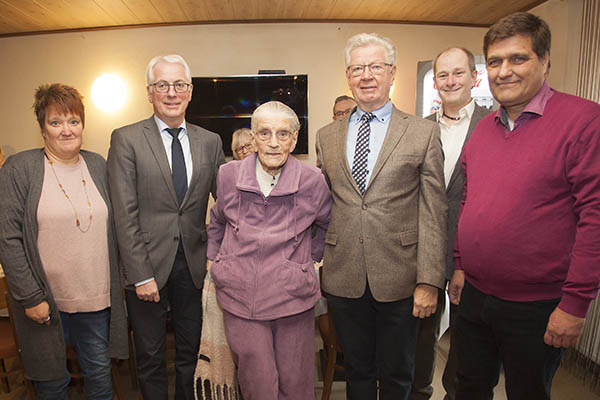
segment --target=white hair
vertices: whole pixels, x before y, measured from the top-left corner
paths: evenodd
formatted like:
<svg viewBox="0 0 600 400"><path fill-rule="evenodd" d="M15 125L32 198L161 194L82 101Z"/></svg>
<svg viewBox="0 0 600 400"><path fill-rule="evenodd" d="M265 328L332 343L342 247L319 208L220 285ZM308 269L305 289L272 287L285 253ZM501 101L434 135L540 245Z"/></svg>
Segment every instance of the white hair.
<svg viewBox="0 0 600 400"><path fill-rule="evenodd" d="M396 60L396 50L394 44L389 38L381 36L375 33L362 33L353 36L349 39L348 39L344 54L345 54L345 59L346 67L350 66L351 53L355 48L377 45L384 48L385 52L386 63L394 65Z"/></svg>
<svg viewBox="0 0 600 400"><path fill-rule="evenodd" d="M291 128L293 132L298 132L300 128L299 120L295 112L290 107L283 103L278 101L270 101L263 104L256 108L252 115L251 120L251 127L253 132L256 132L258 121L262 114L270 113L271 114L279 114L284 116L288 118Z"/></svg>
<svg viewBox="0 0 600 400"><path fill-rule="evenodd" d="M172 55L158 56L151 59L147 67L146 74L147 85L150 85L154 83L154 72L153 70L157 63L161 62L174 63L181 64L184 68L187 82L191 84L191 71L188 65L181 55L173 54Z"/></svg>

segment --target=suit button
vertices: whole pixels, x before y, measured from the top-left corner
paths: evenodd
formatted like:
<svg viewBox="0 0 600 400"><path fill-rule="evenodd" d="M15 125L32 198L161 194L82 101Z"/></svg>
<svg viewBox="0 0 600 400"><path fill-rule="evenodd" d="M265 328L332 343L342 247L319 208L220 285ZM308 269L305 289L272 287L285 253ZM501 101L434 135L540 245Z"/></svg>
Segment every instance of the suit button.
<svg viewBox="0 0 600 400"><path fill-rule="evenodd" d="M366 210L367 209L367 205L365 204L363 204L362 207L363 210Z"/></svg>
<svg viewBox="0 0 600 400"><path fill-rule="evenodd" d="M360 236L359 238L359 242L362 243L364 242L363 236Z"/></svg>
<svg viewBox="0 0 600 400"><path fill-rule="evenodd" d="M174 236L173 240L175 241L179 241L179 237L178 236Z"/></svg>
<svg viewBox="0 0 600 400"><path fill-rule="evenodd" d="M181 210L180 211L179 209L178 214L180 217L183 213L183 211Z"/></svg>

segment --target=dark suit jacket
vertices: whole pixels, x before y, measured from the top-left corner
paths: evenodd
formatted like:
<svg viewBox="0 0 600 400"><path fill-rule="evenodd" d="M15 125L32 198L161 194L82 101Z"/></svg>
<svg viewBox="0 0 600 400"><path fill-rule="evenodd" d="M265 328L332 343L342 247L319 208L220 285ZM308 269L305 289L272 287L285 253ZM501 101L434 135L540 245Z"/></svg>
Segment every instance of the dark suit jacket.
<svg viewBox="0 0 600 400"><path fill-rule="evenodd" d="M447 281L451 279L454 269L454 265L453 246L456 234L460 203L462 199L464 184L464 178L461 163L462 151L458 159L446 191L448 206L448 224L447 233L448 241L446 261L446 271L445 273ZM487 109L479 106L476 103L468 129L463 148L469 140L478 122L491 112ZM430 114L426 119L437 122L436 114Z"/></svg>
<svg viewBox="0 0 600 400"><path fill-rule="evenodd" d="M411 297L417 283L425 283L441 288L445 285L446 225L446 203L442 153L438 125L420 118L409 115L394 108L387 133L364 195L359 192L346 158L346 141L349 116L326 126L317 133L317 161L330 184L333 202L324 255L323 288L327 293L348 298L359 298L364 292L368 278L369 287L375 299L384 303Z"/></svg>
<svg viewBox="0 0 600 400"><path fill-rule="evenodd" d="M150 118L115 130L112 134L108 160L108 174L112 201L114 209L116 229L121 259L121 268L126 286L154 277L160 290L165 284L173 266L180 236L182 241L187 263L195 286L201 289L206 270L206 210L210 192L216 199L216 178L219 166L224 163L221 138L217 135L197 126L187 123L193 169L191 181L181 207L178 204L166 153L161 137L154 119Z"/></svg>

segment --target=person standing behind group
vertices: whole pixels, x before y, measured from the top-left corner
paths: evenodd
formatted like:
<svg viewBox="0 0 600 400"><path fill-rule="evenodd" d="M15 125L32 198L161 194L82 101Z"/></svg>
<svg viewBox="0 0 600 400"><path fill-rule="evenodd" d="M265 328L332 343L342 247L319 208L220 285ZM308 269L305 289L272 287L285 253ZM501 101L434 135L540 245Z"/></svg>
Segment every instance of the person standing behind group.
<svg viewBox="0 0 600 400"><path fill-rule="evenodd" d="M356 101L352 97L345 95L341 95L336 98L334 102L333 113L332 119L335 121L343 119L347 115L356 107Z"/></svg>
<svg viewBox="0 0 600 400"><path fill-rule="evenodd" d="M401 112L395 108L388 97L396 73L394 44L388 39L374 34L359 34L349 39L345 52L347 82L359 107L341 121L335 121L318 131L316 147L318 162L330 185L333 198L331 220L326 238L322 284L343 351L348 399L371 400L380 399L406 400L410 394L419 321L435 312L438 292L445 285L446 225L446 201L443 170L443 159L438 124Z"/></svg>
<svg viewBox="0 0 600 400"><path fill-rule="evenodd" d="M508 16L495 23L485 35L483 47L492 94L502 107L478 124L463 153L462 164L466 182L455 246L455 271L449 286L450 301L460 305L456 328L458 351L458 378L457 399L491 399L502 367L504 371L508 399L550 399L552 380L559 365L563 349L577 343L590 302L596 298L600 282L600 104L554 90L546 82L550 61L551 33L547 23L533 14L520 12Z"/></svg>
<svg viewBox="0 0 600 400"><path fill-rule="evenodd" d="M208 263L216 288L217 299L224 311L225 332L238 368L238 379L245 400L304 400L314 398L314 305L321 296L313 262L321 260L331 204L331 196L324 177L318 169L305 164L290 156L297 142L300 124L293 110L281 102L271 101L260 105L253 113L251 121L253 140L258 152L243 160L227 163L220 168L217 187L218 199L211 212L207 253Z"/></svg>
<svg viewBox="0 0 600 400"><path fill-rule="evenodd" d="M464 182L460 160L462 150L470 138L478 122L489 113L487 109L476 104L471 97L471 90L477 77L474 55L466 48L451 47L438 54L433 62L434 79L442 104L439 110L426 118L440 125L442 146L444 153L444 172L448 209L448 226L447 230L448 242L445 275L447 282L451 279L454 270L453 247L457 224L459 207L463 192ZM434 375L437 341L439 335L441 317L445 307L446 295L444 290L438 290L438 308L435 313L421 321L418 338L415 371L411 394L411 400L430 399L433 392L432 382ZM456 388L456 350L454 329L458 306L450 305L450 348L442 379L446 393L445 400L454 400Z"/></svg>
<svg viewBox="0 0 600 400"><path fill-rule="evenodd" d="M232 145L231 145L233 157L236 160L242 160L246 158L257 150L252 142L252 134L250 129L246 128L240 128L233 132L232 137Z"/></svg>
<svg viewBox="0 0 600 400"><path fill-rule="evenodd" d="M194 372L196 366L202 322L202 287L205 275L205 253L207 236L205 221L209 193L216 195L216 177L219 165L224 163L222 144L218 135L186 122L185 112L192 95L191 72L184 59L177 55L153 57L147 68L147 94L155 114L148 119L115 130L112 135L108 159L108 173L115 214L116 227L123 275L126 286L126 301L134 336L138 374L144 399L168 399L168 385L165 359L167 310L171 312L176 343L175 364L176 376L175 399L193 399Z"/></svg>
<svg viewBox="0 0 600 400"><path fill-rule="evenodd" d="M9 157L0 172L0 258L9 287L9 300L26 376L33 381L39 399L66 399L70 377L67 367L65 343L74 345L84 380L86 399L112 399L111 358L128 358L127 325L121 289L117 249L104 159L98 154L81 150L85 117L81 95L75 88L57 83L40 86L35 93L34 111L44 140L44 148L25 151Z"/></svg>

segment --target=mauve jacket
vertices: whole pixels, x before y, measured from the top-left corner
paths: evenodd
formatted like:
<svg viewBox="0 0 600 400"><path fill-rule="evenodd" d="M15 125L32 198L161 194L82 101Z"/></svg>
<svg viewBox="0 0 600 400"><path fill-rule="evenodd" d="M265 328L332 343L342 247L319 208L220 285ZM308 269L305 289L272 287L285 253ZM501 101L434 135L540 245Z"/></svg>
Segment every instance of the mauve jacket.
<svg viewBox="0 0 600 400"><path fill-rule="evenodd" d="M256 320L271 320L300 313L313 307L321 295L312 261L321 261L332 201L328 185L319 169L305 164L290 156L284 165L278 182L267 198L261 193L256 176L256 154L241 161L233 161L221 166L217 180L217 201L211 211L211 218L208 231L207 258L213 260L211 274L216 287L217 299L223 309L241 318Z"/></svg>

